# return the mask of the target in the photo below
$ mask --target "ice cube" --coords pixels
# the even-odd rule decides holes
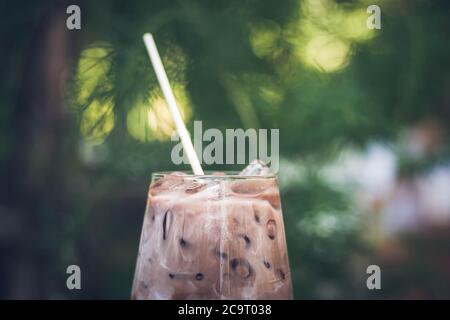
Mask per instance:
[[[226,193],[226,187],[223,183],[219,182],[211,182],[207,189],[206,190],[207,194],[207,198],[210,200],[216,200],[220,199],[224,197]]]
[[[231,189],[233,193],[243,195],[255,195],[259,194],[268,189],[276,185],[273,179],[266,179],[250,178],[248,179],[236,180],[231,183]]]
[[[266,176],[270,174],[269,167],[265,163],[260,160],[256,159],[249,164],[245,169],[241,171],[239,175],[249,177],[251,178],[246,179],[239,179],[235,181],[231,184],[231,189],[233,193],[243,195],[255,195],[260,194],[264,192],[270,188],[276,186],[276,182],[272,179],[260,179],[255,176]]]
[[[184,178],[185,174],[181,172],[175,172],[170,174],[166,174],[151,184],[150,189],[150,194],[153,195],[174,190],[178,190],[184,183]]]
[[[239,173],[239,175],[244,176],[261,176],[268,175],[270,172],[269,167],[263,162],[261,160],[255,159],[245,168]]]
[[[188,181],[185,191],[188,194],[194,194],[205,189],[207,187],[207,183],[199,181],[194,181],[196,180],[189,182]]]

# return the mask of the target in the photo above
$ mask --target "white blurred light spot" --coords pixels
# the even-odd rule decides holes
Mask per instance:
[[[417,227],[419,223],[418,198],[418,195],[412,183],[408,181],[399,184],[391,196],[391,198],[384,211],[382,222],[382,229],[385,233],[390,234],[405,230],[411,230]]]
[[[365,158],[364,165],[360,178],[360,182],[367,191],[375,195],[383,195],[390,191],[395,181],[396,169],[396,157],[392,151],[386,147],[378,144],[374,144],[370,146]]]
[[[450,166],[446,167],[438,167],[432,170],[429,174],[418,181],[418,189],[420,193],[421,207],[421,212],[426,213],[426,217],[424,217],[428,222],[435,223],[450,223]]]
[[[105,143],[100,145],[95,144],[84,141],[81,141],[79,145],[79,155],[81,160],[85,165],[90,166],[94,166],[100,164],[106,160],[108,156],[108,148]]]
[[[338,188],[343,188],[354,187],[360,189],[371,197],[385,197],[392,189],[395,183],[396,175],[397,160],[395,154],[387,147],[381,144],[376,143],[372,143],[365,154],[358,153],[354,151],[346,151],[341,154],[337,161],[326,167],[321,172],[323,178],[332,185]]]
[[[285,189],[291,186],[299,183],[305,179],[306,174],[306,170],[305,165],[300,162],[301,161],[290,160],[286,158],[280,158],[280,166],[278,174],[280,186],[280,189]]]

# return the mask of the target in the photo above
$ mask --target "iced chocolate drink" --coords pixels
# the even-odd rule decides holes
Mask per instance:
[[[275,176],[244,176],[225,174],[194,176],[181,173],[154,174],[150,188],[141,237],[132,292],[132,299],[292,299],[291,278],[277,181]]]

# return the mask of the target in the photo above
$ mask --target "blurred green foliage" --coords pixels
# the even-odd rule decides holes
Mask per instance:
[[[2,178],[6,183],[2,191],[0,247],[3,256],[0,265],[0,297],[83,298],[129,298],[149,178],[152,171],[189,169],[174,166],[170,160],[172,123],[168,115],[141,37],[146,31],[154,34],[189,129],[195,120],[203,120],[203,128],[280,128],[280,151],[282,159],[280,174],[283,208],[296,298],[343,298],[378,297],[365,291],[365,269],[355,269],[359,261],[367,262],[374,249],[364,240],[367,220],[352,201],[352,189],[342,190],[330,184],[319,175],[321,167],[331,162],[345,149],[364,150],[369,142],[380,141],[387,145],[396,145],[406,129],[428,119],[436,121],[442,129],[444,142],[449,138],[450,86],[449,3],[445,1],[288,0],[284,1],[229,0],[209,1],[81,1],[82,30],[72,32],[65,29],[67,1],[11,1],[3,4],[1,52],[2,76],[0,119],[3,135],[0,151]],[[405,175],[449,160],[449,149],[445,142],[437,152],[419,161],[397,153],[404,163],[400,169]],[[69,293],[65,288],[65,266],[78,263],[83,269],[83,291]],[[382,9],[382,30],[369,30],[366,26],[368,4],[378,4]],[[209,170],[240,170],[239,166],[213,166]],[[288,167],[302,174],[288,183]],[[58,81],[51,77],[54,68]]]

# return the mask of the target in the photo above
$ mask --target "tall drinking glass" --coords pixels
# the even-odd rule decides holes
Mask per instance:
[[[236,173],[221,173],[198,176],[179,172],[173,173],[153,173],[143,224],[132,291],[132,299],[292,299],[292,287],[281,205],[276,175],[260,176],[241,176]]]

